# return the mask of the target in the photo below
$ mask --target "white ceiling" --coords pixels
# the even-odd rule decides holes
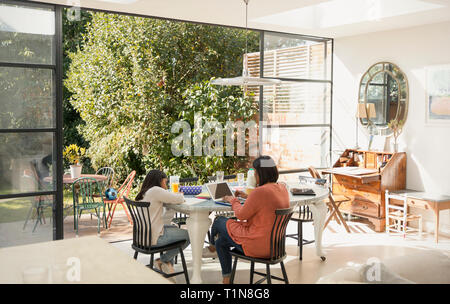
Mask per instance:
[[[258,29],[335,38],[362,34],[372,32],[417,26],[426,24],[450,21],[450,0],[277,0],[250,0],[248,8],[248,27]],[[243,0],[36,0],[36,2],[44,2],[98,9],[173,19],[231,26],[245,27],[245,5]]]

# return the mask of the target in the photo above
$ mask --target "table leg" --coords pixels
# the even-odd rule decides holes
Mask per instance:
[[[196,211],[198,212],[191,212],[188,217],[186,221],[187,227],[189,234],[192,252],[193,269],[193,273],[189,283],[198,284],[202,283],[201,273],[202,255],[202,251],[205,238],[209,228],[211,225],[211,221],[209,218],[209,212]]]
[[[313,213],[314,225],[315,242],[316,250],[316,254],[323,260],[325,260],[325,255],[322,249],[322,235],[324,227],[324,224],[327,212],[327,207],[324,201],[314,204],[310,205],[311,211]]]
[[[435,213],[436,220],[435,229],[435,242],[438,243],[439,235],[439,211],[440,211],[438,207],[437,206],[433,206],[433,210]]]

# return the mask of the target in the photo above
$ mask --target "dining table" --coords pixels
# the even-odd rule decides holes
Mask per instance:
[[[214,200],[206,198],[200,198],[190,195],[185,195],[185,201],[181,204],[164,204],[165,207],[188,215],[186,222],[187,229],[189,234],[192,252],[192,260],[193,270],[190,282],[196,284],[201,284],[202,251],[205,238],[212,223],[209,217],[212,212],[220,213],[221,212],[228,212],[232,211],[232,207],[216,203]],[[308,185],[307,187],[314,190],[315,195],[293,195],[289,190],[290,200],[290,207],[295,207],[299,205],[308,205],[313,215],[316,255],[324,261],[325,257],[322,247],[322,238],[323,228],[327,212],[327,207],[324,200],[328,197],[329,192],[328,188],[317,185]],[[287,188],[301,188],[302,186],[297,183],[287,183]],[[229,183],[232,189],[237,187],[233,183]]]

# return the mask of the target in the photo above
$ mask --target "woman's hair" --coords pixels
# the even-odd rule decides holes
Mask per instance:
[[[267,183],[276,183],[278,179],[279,175],[277,167],[274,160],[269,156],[264,155],[259,157],[253,161],[253,167],[258,175],[259,177],[259,186],[261,186]]]
[[[150,170],[144,180],[140,191],[137,195],[135,199],[137,201],[138,201],[142,200],[145,194],[148,190],[149,189],[155,186],[159,186],[160,188],[162,180],[167,177],[165,173],[159,170]]]

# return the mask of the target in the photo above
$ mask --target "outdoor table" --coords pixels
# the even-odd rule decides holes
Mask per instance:
[[[72,178],[70,174],[67,174],[63,175],[63,184],[66,185],[70,185],[74,183],[77,179],[82,178],[92,178],[96,180],[97,182],[101,182],[106,181],[108,177],[103,175],[93,174],[81,174],[79,178]],[[48,176],[50,177],[45,177],[43,180],[46,182],[51,183],[53,180],[53,176]],[[63,209],[65,210],[69,210],[70,208],[74,208],[74,207],[73,203],[72,206],[68,206]],[[75,225],[75,221],[74,219],[74,223]]]
[[[0,248],[0,284],[42,283],[75,284],[140,284],[144,283],[163,284],[172,284],[172,282],[138,262],[124,252],[105,241],[95,236],[82,237],[13,247]]]
[[[189,214],[186,222],[191,244],[193,265],[193,274],[190,283],[202,283],[201,273],[202,257],[202,251],[205,238],[211,224],[209,216],[212,211],[220,212],[233,211],[230,206],[221,205],[216,203],[210,199],[202,199],[186,195],[184,204],[164,204],[165,207],[172,209],[178,212]],[[309,205],[310,209],[313,214],[316,254],[324,261],[325,255],[322,249],[322,235],[327,209],[324,199],[328,197],[329,192],[327,188],[314,185],[307,186],[313,189],[316,195],[297,195],[295,196],[290,193],[290,206],[294,207],[298,205]],[[288,183],[288,187],[301,187],[298,183]]]
[[[81,174],[79,178],[93,178],[98,182],[102,182],[106,180],[108,178],[107,177],[103,175],[91,174]],[[78,178],[72,178],[70,174],[65,174],[63,177],[63,184],[73,184]],[[51,176],[47,177],[46,176],[43,180],[50,183],[53,181],[53,177]]]

